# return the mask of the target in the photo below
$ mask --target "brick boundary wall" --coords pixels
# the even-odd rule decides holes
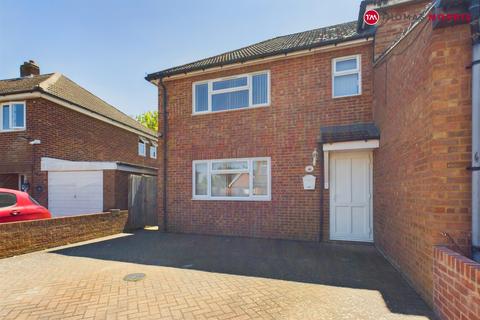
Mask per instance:
[[[107,212],[85,215],[55,218],[42,220],[26,221],[0,224],[0,258],[4,258],[12,256],[46,249],[115,234],[123,232],[127,221],[128,211]]]
[[[480,319],[480,264],[445,247],[437,245],[434,249],[433,274],[433,305],[435,313],[442,319]]]

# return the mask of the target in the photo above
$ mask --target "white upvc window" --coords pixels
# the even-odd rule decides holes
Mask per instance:
[[[214,160],[197,160],[193,161],[192,180],[192,192],[194,200],[234,200],[257,201],[267,201],[271,200],[271,159],[267,157],[259,158],[222,159]]]
[[[141,137],[140,136],[138,143],[138,155],[141,156],[146,157],[146,148],[147,140]]]
[[[157,147],[156,145],[152,145],[151,147],[150,145],[150,158],[155,159],[157,159]]]
[[[25,102],[5,102],[0,104],[0,131],[22,131],[26,129],[26,111]]]
[[[332,94],[333,98],[347,97],[352,96],[361,95],[361,55],[353,55],[355,56],[340,57],[332,60]]]
[[[194,82],[192,86],[192,108],[193,114],[202,114],[214,112],[228,111],[240,109],[266,106],[270,105],[270,71],[262,71],[248,74],[245,74],[199,82]]]

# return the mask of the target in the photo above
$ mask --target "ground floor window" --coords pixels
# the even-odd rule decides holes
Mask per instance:
[[[271,179],[270,158],[262,157],[264,158],[220,159],[222,160],[199,160],[193,161],[192,190],[194,199],[205,200],[254,200],[263,201],[271,199]]]

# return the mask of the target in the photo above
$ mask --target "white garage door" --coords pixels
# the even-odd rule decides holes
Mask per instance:
[[[71,171],[69,172],[48,172],[48,197],[49,209],[53,216],[66,216],[89,213],[97,213],[103,211],[103,171]]]

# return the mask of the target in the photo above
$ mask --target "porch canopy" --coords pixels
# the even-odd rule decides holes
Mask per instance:
[[[328,126],[322,126],[320,129],[320,135],[317,142],[322,145],[322,149],[324,153],[324,188],[329,189],[329,152],[334,151],[361,150],[371,150],[379,147],[380,131],[374,123],[357,123],[353,124]]]
[[[321,127],[318,142],[322,144],[329,144],[338,142],[355,141],[364,141],[373,139],[378,140],[380,137],[380,132],[374,123],[358,123],[354,124],[342,125],[329,126],[325,126]]]

